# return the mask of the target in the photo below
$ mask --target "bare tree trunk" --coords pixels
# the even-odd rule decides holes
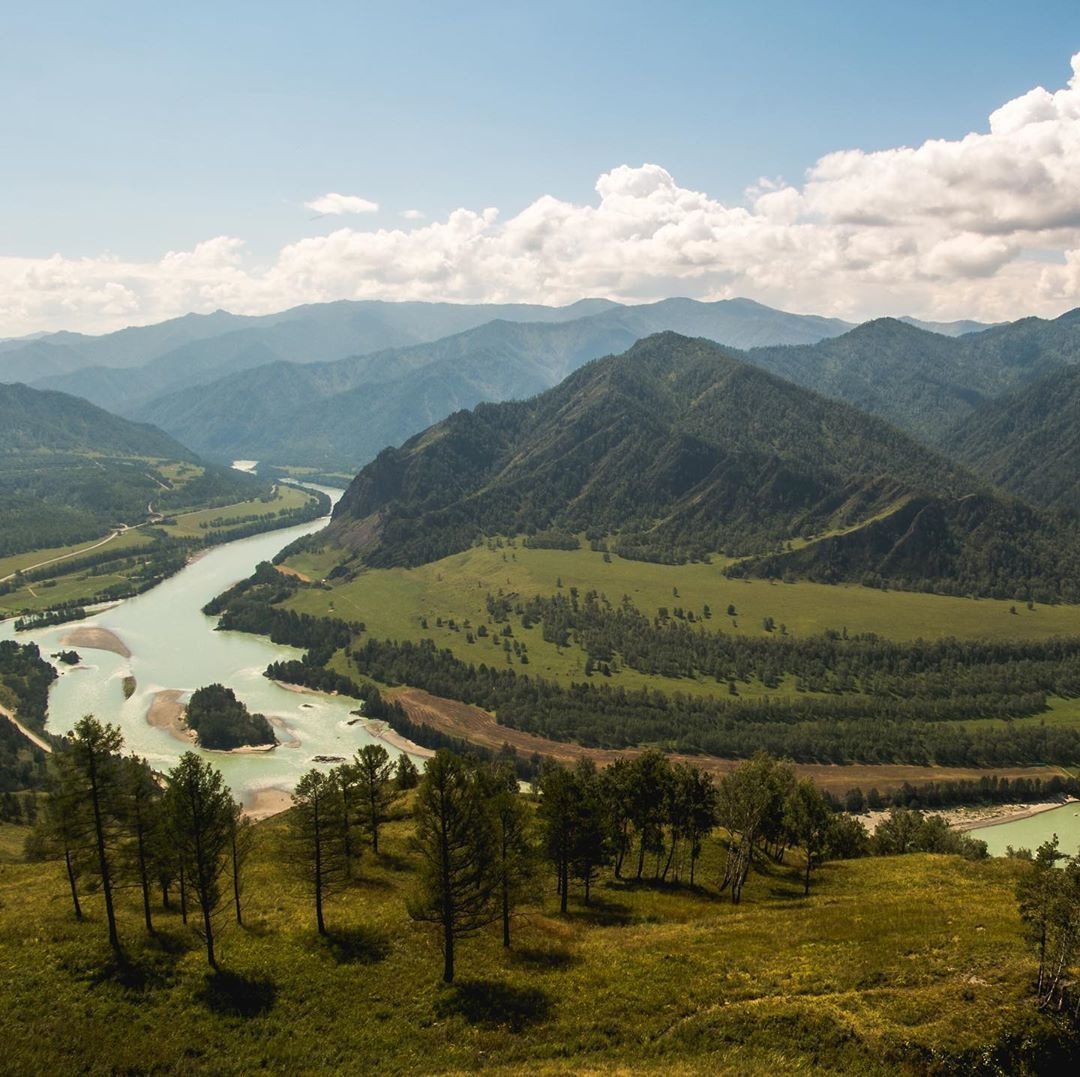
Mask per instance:
[[[88,757],[92,804],[94,817],[98,861],[107,918],[109,942],[112,949],[119,957],[121,950],[116,925],[110,873],[107,858],[104,831],[104,823],[101,810],[96,764],[94,753],[90,752]]]
[[[83,916],[78,895],[76,878],[70,850],[65,848],[65,864],[72,897],[75,916],[77,920],[82,920]]]
[[[238,925],[242,926],[242,914],[239,877],[239,861],[235,825],[231,835],[231,846],[233,889],[236,921]]]

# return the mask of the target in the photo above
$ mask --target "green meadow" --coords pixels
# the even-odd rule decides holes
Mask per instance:
[[[496,926],[462,942],[455,986],[442,987],[438,939],[405,914],[416,865],[407,817],[386,827],[379,858],[366,851],[357,880],[327,903],[328,941],[316,936],[310,899],[282,856],[284,816],[260,824],[245,881],[245,927],[230,926],[219,935],[222,973],[210,976],[199,941],[173,911],[157,913],[157,935],[146,937],[136,890],[120,891],[120,925],[129,960],[122,969],[110,964],[100,900],[88,896],[86,921],[74,921],[60,864],[5,863],[0,878],[0,1019],[6,1071],[16,1073],[305,1073],[309,1072],[542,1073],[636,1072],[761,1074],[1034,1072],[1054,1060],[1055,1027],[1028,998],[1035,960],[1022,937],[1013,891],[1022,864],[921,855],[826,864],[816,875],[810,898],[802,898],[798,866],[771,865],[751,877],[739,907],[714,890],[722,856],[717,841],[708,841],[696,891],[602,877],[587,908],[576,894],[562,917],[549,874],[515,921],[513,948],[505,952]],[[16,842],[7,827],[0,829],[0,856]]]
[[[1080,633],[1080,606],[1026,606],[1022,603],[881,590],[857,586],[727,579],[723,574],[724,561],[673,566],[626,560],[586,549],[570,551],[526,548],[518,540],[512,545],[484,545],[414,569],[363,570],[349,583],[331,583],[330,590],[303,589],[288,601],[292,609],[364,622],[371,637],[389,639],[432,639],[466,662],[506,663],[498,633],[467,643],[467,632],[489,622],[485,602],[487,594],[551,595],[561,589],[597,590],[617,604],[626,594],[642,612],[655,616],[660,608],[691,610],[702,629],[766,637],[765,620],[771,617],[778,631],[797,636],[817,635],[831,629],[851,634],[872,632],[898,641],[949,637],[990,640],[1038,640]],[[526,630],[514,619],[514,637],[526,644],[530,663],[519,671],[567,683],[584,677],[585,654],[577,647],[559,648],[543,640],[539,625]],[[692,695],[713,695],[727,690],[709,678],[668,679],[620,668],[609,681],[630,688],[647,686]],[[314,581],[327,577],[341,553],[329,548],[291,556],[286,564]],[[740,696],[751,697],[767,693],[759,683],[739,686]],[[790,693],[793,685],[786,679],[775,692]]]

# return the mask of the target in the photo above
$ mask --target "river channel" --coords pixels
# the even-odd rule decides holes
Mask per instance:
[[[79,622],[33,632],[15,633],[13,620],[0,622],[0,638],[36,641],[46,657],[62,648],[61,639],[76,627],[99,627],[115,634],[131,653],[130,659],[108,651],[76,646],[82,661],[75,669],[60,665],[61,675],[51,690],[48,729],[55,733],[67,733],[82,716],[89,713],[121,727],[127,750],[140,754],[159,770],[172,766],[189,746],[165,730],[150,726],[145,718],[156,693],[167,688],[187,692],[214,682],[228,685],[250,709],[281,721],[277,734],[282,743],[271,752],[247,754],[203,753],[222,771],[234,794],[249,806],[266,790],[290,791],[316,756],[348,756],[375,738],[351,712],[361,704],[348,698],[289,691],[262,676],[269,662],[301,655],[297,649],[274,644],[264,637],[215,630],[216,620],[200,612],[207,601],[245,577],[294,539],[326,526],[322,520],[222,544],[197,557],[176,575],[143,594]],[[127,675],[136,678],[136,692],[125,701],[122,682]],[[318,487],[335,502],[341,491]]]

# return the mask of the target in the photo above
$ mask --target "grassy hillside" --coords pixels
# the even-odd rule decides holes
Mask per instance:
[[[172,914],[157,913],[158,936],[145,938],[135,891],[121,892],[120,929],[131,959],[126,971],[110,971],[101,908],[89,898],[87,922],[73,922],[60,865],[6,864],[0,882],[0,985],[6,1066],[14,1072],[210,1072],[222,1074],[334,1071],[545,1073],[608,1071],[757,1074],[792,1073],[1035,1072],[1055,1063],[1059,1034],[1027,997],[1035,963],[1022,936],[1012,889],[1022,865],[1010,861],[968,862],[941,856],[878,858],[825,865],[808,900],[802,898],[797,868],[778,867],[751,877],[738,908],[714,895],[718,848],[710,841],[700,873],[707,885],[697,893],[601,878],[588,909],[573,895],[567,916],[559,916],[551,882],[517,921],[513,948],[506,954],[494,928],[460,945],[457,984],[442,988],[437,938],[408,920],[404,905],[416,871],[405,819],[384,829],[379,859],[366,852],[358,880],[326,907],[331,939],[317,940],[309,898],[282,861],[282,819],[260,824],[245,887],[245,928],[230,927],[219,938],[223,973],[210,977],[198,939]]]

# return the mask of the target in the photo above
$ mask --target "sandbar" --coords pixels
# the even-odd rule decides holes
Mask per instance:
[[[131,658],[131,652],[123,641],[111,630],[97,626],[82,626],[67,632],[62,636],[60,642],[66,646],[109,651],[125,658]]]
[[[186,693],[180,690],[166,689],[155,692],[151,698],[150,706],[146,714],[146,720],[149,725],[165,731],[178,740],[190,745],[196,742],[196,734],[188,728],[184,719],[185,707],[180,701]]]

